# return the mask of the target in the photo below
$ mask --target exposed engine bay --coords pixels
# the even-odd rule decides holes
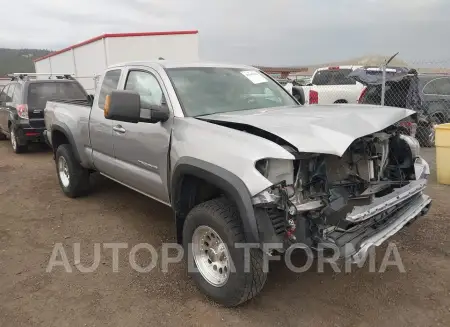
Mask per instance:
[[[295,154],[296,160],[263,159],[257,162],[256,167],[260,173],[273,183],[273,186],[253,198],[253,204],[257,213],[271,221],[271,226],[259,226],[263,230],[267,230],[265,241],[281,241],[288,245],[297,242],[303,242],[313,247],[325,242],[341,247],[350,242],[354,243],[356,247],[379,228],[385,228],[403,212],[410,209],[409,203],[420,202],[429,172],[428,164],[419,156],[420,148],[418,141],[412,137],[399,134],[394,129],[372,134],[355,140],[341,157],[327,154]],[[276,237],[267,238],[269,227],[273,227]],[[429,205],[422,205],[419,213],[428,210]],[[283,146],[293,154],[295,150],[287,146]]]

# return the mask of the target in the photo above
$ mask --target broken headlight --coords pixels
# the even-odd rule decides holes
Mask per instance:
[[[280,159],[263,159],[256,162],[255,166],[258,171],[273,184],[281,183],[281,182],[285,181],[286,185],[292,185],[294,182],[294,166],[292,160]]]

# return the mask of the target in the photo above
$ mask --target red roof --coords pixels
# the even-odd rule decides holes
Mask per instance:
[[[155,32],[149,32],[127,33],[105,34],[90,39],[85,41],[65,48],[58,51],[53,52],[47,55],[33,60],[35,62],[57,55],[65,52],[85,45],[106,38],[126,37],[147,36],[152,36],[175,35],[181,35],[194,34],[198,34],[198,30],[189,30],[185,31],[177,31]]]

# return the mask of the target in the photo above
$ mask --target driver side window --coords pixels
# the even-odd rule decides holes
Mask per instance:
[[[165,101],[163,92],[155,76],[149,72],[134,70],[136,71],[130,71],[127,78],[125,86],[125,90],[135,91],[140,95],[141,101],[141,107],[144,109],[148,109],[152,106],[158,106],[162,105]]]

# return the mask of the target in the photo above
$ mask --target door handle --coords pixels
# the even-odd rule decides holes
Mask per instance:
[[[122,134],[126,132],[126,131],[121,125],[117,125],[113,127],[113,129],[115,132],[120,133]]]

